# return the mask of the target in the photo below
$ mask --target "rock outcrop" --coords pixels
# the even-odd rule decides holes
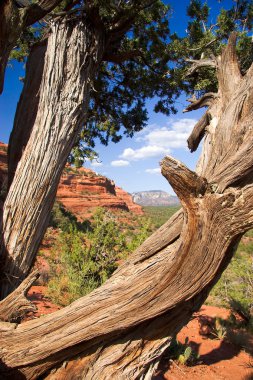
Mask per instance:
[[[120,210],[129,211],[139,215],[143,214],[141,207],[133,202],[131,195],[115,185],[114,181],[110,180],[103,176],[97,174],[91,170],[86,168],[77,169],[67,166],[61,178],[57,193],[57,199],[69,210],[73,213],[81,220],[90,216],[96,207],[105,207],[114,210]]]
[[[110,180],[104,176],[97,174],[93,171],[84,167],[77,169],[67,165],[60,180],[57,193],[57,200],[63,204],[65,208],[75,214],[80,221],[91,216],[97,207],[105,207],[113,211],[121,210],[133,213],[139,215],[143,215],[142,207],[134,203],[131,195],[115,185],[114,181]],[[0,142],[0,189],[3,191],[7,181],[7,145]]]
[[[166,192],[158,190],[151,190],[153,191],[148,191],[136,192],[132,194],[134,202],[142,206],[170,206],[179,205],[179,201],[177,197],[169,194]]]

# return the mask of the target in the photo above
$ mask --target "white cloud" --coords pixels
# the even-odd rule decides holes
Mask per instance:
[[[136,134],[135,142],[144,144],[141,148],[136,149],[128,148],[124,149],[123,153],[118,157],[131,161],[135,161],[148,158],[155,157],[159,157],[170,154],[172,149],[185,148],[187,147],[187,140],[194,126],[198,121],[194,119],[185,118],[177,120],[173,119],[168,122],[166,126],[160,127],[155,124],[150,125],[146,128]]]
[[[152,157],[155,157],[163,155],[168,154],[170,153],[170,149],[159,146],[153,145],[149,145],[135,150],[131,148],[127,148],[125,149],[120,157],[123,158],[130,160],[135,160],[144,159]]]
[[[161,168],[156,168],[152,169],[146,169],[145,172],[151,174],[161,174]]]
[[[123,160],[116,160],[111,162],[111,166],[118,167],[130,166],[128,165],[130,164],[129,161]]]
[[[183,119],[177,120],[173,120],[165,127],[158,128],[153,129],[146,134],[142,139],[149,145],[154,145],[166,148],[183,148],[187,146],[187,140],[193,128],[197,121],[193,119],[188,119]]]
[[[91,164],[92,167],[99,167],[103,166],[102,162],[96,161],[92,161]]]

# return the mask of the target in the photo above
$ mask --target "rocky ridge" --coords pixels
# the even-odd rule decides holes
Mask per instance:
[[[179,205],[179,201],[177,197],[169,194],[167,192],[158,190],[151,190],[153,191],[148,191],[136,192],[132,194],[134,202],[142,206],[170,206]]]
[[[104,176],[97,174],[93,171],[84,167],[77,169],[70,166],[66,165],[59,184],[56,197],[64,206],[67,209],[77,216],[77,218],[81,221],[91,216],[97,207],[104,207],[114,211],[121,210],[129,212],[129,211],[137,215],[142,215],[143,213],[141,206],[134,203],[131,195],[119,187],[115,185],[114,181],[109,179]],[[7,173],[7,145],[0,142],[0,191],[6,187]]]
[[[67,166],[65,169],[60,181],[57,193],[57,199],[69,210],[77,216],[79,220],[89,217],[97,207],[104,207],[113,210],[120,210],[133,212],[134,214],[141,215],[143,214],[142,208],[133,202],[131,195],[119,187],[115,185],[114,181],[108,179],[107,177],[97,174],[93,171],[84,167],[77,169]]]

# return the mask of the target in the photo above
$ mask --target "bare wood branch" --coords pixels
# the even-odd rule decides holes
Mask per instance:
[[[182,229],[183,221],[183,210],[181,209],[176,213],[162,226],[156,231],[155,235],[150,236],[137,250],[131,257],[131,259],[136,265],[140,262],[144,261],[149,258],[156,254],[158,251],[175,242],[177,238],[179,238]]]
[[[188,142],[188,146],[191,152],[194,152],[198,147],[200,142],[204,136],[206,127],[209,123],[209,115],[208,110],[201,118],[194,127],[194,128],[187,141]]]
[[[230,35],[227,46],[224,49],[221,56],[218,60],[218,67],[217,74],[218,78],[219,90],[223,97],[223,102],[225,107],[227,102],[236,90],[242,78],[237,57],[236,50],[236,44],[237,34],[234,32]]]
[[[186,77],[191,75],[201,68],[206,67],[217,68],[217,64],[216,60],[210,58],[208,59],[203,59],[199,60],[187,59],[186,62],[188,62],[192,64],[187,71],[187,72],[185,75]]]
[[[192,51],[196,51],[207,48],[208,47],[213,44],[213,43],[217,41],[217,38],[215,38],[213,39],[204,45],[200,46],[196,48],[190,48],[187,50]],[[188,62],[191,60],[187,60]]]
[[[141,56],[141,52],[139,50],[135,49],[135,50],[124,51],[116,53],[111,53],[105,52],[103,59],[104,61],[108,61],[114,63],[119,64],[126,61],[126,60],[130,60],[134,58],[139,57]]]
[[[19,161],[26,146],[32,130],[37,112],[40,95],[40,88],[44,65],[44,61],[47,44],[47,40],[45,40],[33,46],[29,55],[26,66],[26,73],[24,85],[16,110],[13,128],[10,137],[8,147],[8,188],[10,187]]]
[[[49,13],[59,4],[60,4],[61,0],[41,0],[37,3],[34,3],[22,10],[23,14],[23,17],[25,21],[25,26],[29,26],[33,24],[44,17]]]
[[[53,204],[58,184],[63,168],[86,117],[89,98],[90,84],[97,66],[100,62],[104,49],[104,35],[91,26],[84,26],[82,20],[75,20],[68,23],[55,23],[51,26],[53,31],[49,36],[45,61],[44,74],[40,89],[40,97],[36,117],[30,137],[15,174],[15,178],[11,186],[5,202],[5,209],[3,227],[5,232],[1,239],[0,254],[5,262],[4,272],[13,277],[13,286],[25,277],[29,272],[42,237],[45,231]],[[35,188],[30,185],[16,203],[16,193],[34,178],[34,169],[35,161],[38,166],[36,173],[37,182]],[[3,299],[13,290],[8,282],[3,279],[1,290]],[[19,228],[13,228],[14,219]],[[62,49],[63,54],[58,54],[58,49]],[[34,207],[35,212],[28,212]],[[87,46],[91,47],[87,54]],[[21,224],[19,218],[24,218]],[[25,241],[25,247],[20,243]],[[52,166],[45,162],[52,162]],[[10,205],[15,203],[14,208]],[[29,250],[29,255],[25,249]]]
[[[251,179],[253,174],[253,151],[252,134],[249,128],[250,133],[247,133],[244,137],[244,144],[236,151],[232,145],[230,148],[232,152],[233,149],[234,153],[225,163],[224,160],[221,164],[217,166],[215,174],[212,179],[217,185],[217,192],[223,192],[230,186],[237,186],[241,183],[247,183],[248,179]]]
[[[185,113],[190,111],[199,109],[203,107],[209,106],[210,107],[213,103],[213,101],[217,98],[218,94],[216,93],[210,93],[212,92],[204,94],[200,99],[195,100],[193,99],[187,99],[192,103],[190,105],[186,107],[183,111]]]
[[[207,181],[203,178],[199,177],[196,173],[190,170],[184,165],[179,161],[171,157],[167,156],[161,161],[161,171],[163,175],[169,182],[180,199],[184,201],[190,197],[190,196],[197,197],[204,194],[207,188]]]
[[[18,321],[28,312],[36,310],[36,306],[30,301],[26,298],[27,293],[30,288],[33,284],[39,277],[39,272],[36,270],[29,275],[20,285],[15,291],[10,294],[10,295],[0,302],[0,320],[7,322],[11,322]]]

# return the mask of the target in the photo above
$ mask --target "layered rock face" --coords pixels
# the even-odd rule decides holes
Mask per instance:
[[[0,143],[0,187],[5,180],[7,176],[7,152],[8,146],[5,144],[1,142]]]
[[[103,176],[97,174],[91,170],[86,168],[75,169],[68,166],[65,169],[60,181],[57,193],[57,198],[61,203],[81,220],[90,216],[96,207],[105,207],[114,210],[120,210],[129,211],[139,215],[143,214],[141,207],[133,202],[131,195],[126,192],[122,189],[116,186],[114,182]]]
[[[134,203],[131,195],[115,185],[115,183],[102,175],[98,175],[92,170],[84,168],[75,169],[67,165],[61,177],[57,193],[57,200],[61,202],[68,210],[75,214],[80,221],[91,216],[97,207],[105,207],[111,210],[121,210],[131,212],[138,215],[143,215],[142,207]],[[7,182],[7,145],[0,142],[0,195],[3,192]]]

